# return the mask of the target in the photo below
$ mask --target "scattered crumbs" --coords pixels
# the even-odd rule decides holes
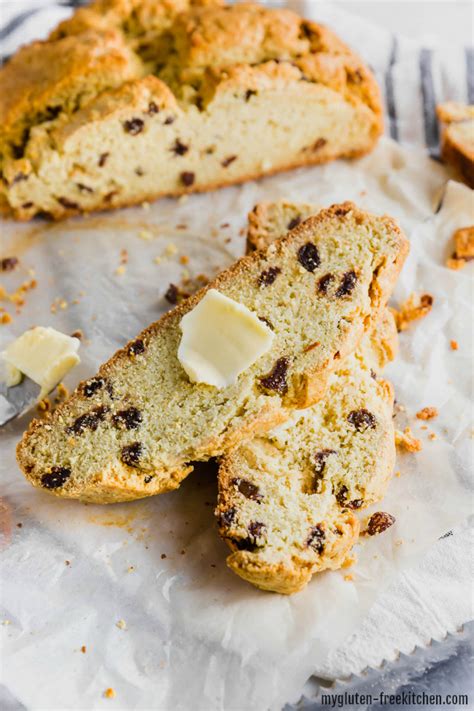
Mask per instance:
[[[439,413],[438,412],[437,408],[433,407],[425,407],[416,413],[416,417],[421,420],[429,420],[437,417]]]
[[[230,223],[227,222],[220,224],[220,228],[223,229],[230,227]]]
[[[403,544],[403,540],[402,539],[398,539],[395,541],[395,545],[397,546],[401,546]]]
[[[401,474],[401,473],[402,472],[399,471],[395,472],[394,476],[397,478],[400,478]]]
[[[186,255],[182,255],[179,260],[182,265],[185,265],[189,263],[189,257]]]
[[[4,626],[7,626],[11,624],[11,621],[7,619],[5,620],[3,620],[1,624]]]
[[[2,313],[0,317],[0,323],[4,325],[11,323],[13,321],[12,316],[8,313],[4,312],[6,313]]]
[[[163,257],[159,256],[155,256],[153,260],[155,264],[159,264],[162,263],[163,259]]]
[[[126,272],[126,266],[123,264],[122,264],[115,270],[115,274],[119,276],[124,275]]]
[[[451,339],[450,344],[451,349],[455,351],[458,350],[459,346],[457,341],[456,340],[452,340]]]
[[[353,581],[354,579],[354,578],[353,574],[347,574],[344,576],[344,580],[347,582]]]
[[[128,573],[134,572],[135,568],[136,567],[132,565],[128,567],[127,572]]]
[[[223,241],[227,244],[228,244],[232,241],[231,238],[232,237],[228,237]]]
[[[430,312],[434,301],[433,297],[426,293],[420,296],[414,293],[409,296],[409,298],[401,304],[399,309],[391,309],[394,316],[398,332],[406,330],[413,321],[426,317]]]
[[[66,566],[70,566],[70,564],[71,564],[69,560],[65,560],[65,564]]]
[[[22,528],[23,526],[24,525],[20,522],[16,524],[18,528]]]
[[[183,548],[180,552],[181,555],[185,555],[186,552]]]
[[[433,432],[428,435],[428,439],[432,441],[437,440],[437,436],[436,433]]]
[[[127,629],[127,627],[126,622],[122,619],[121,619],[116,622],[116,627],[123,630]]]
[[[150,241],[153,239],[153,235],[151,231],[149,230],[144,229],[139,232],[138,235],[139,238],[146,241]]]
[[[120,264],[127,264],[128,262],[129,257],[128,252],[125,248],[122,248],[120,252]]]
[[[81,653],[85,654],[87,650],[85,645],[82,645],[80,649]]]
[[[181,277],[183,280],[184,281],[189,280],[190,276],[189,270],[185,269],[181,271]]]
[[[161,558],[162,560],[167,558],[166,554],[162,553],[161,556]]]
[[[43,413],[48,412],[51,408],[51,402],[48,397],[44,398],[38,402],[37,406],[37,410],[40,414]]]
[[[215,568],[216,568],[216,564],[210,564],[210,567]]]
[[[181,224],[177,224],[175,229],[178,230],[184,230],[188,229],[188,225],[184,223],[179,223]]]
[[[116,697],[116,693],[114,689],[112,688],[107,688],[104,692],[103,696],[106,698],[110,698],[111,699]]]
[[[82,331],[83,330],[78,329],[71,333],[71,337],[74,337],[80,340],[82,340],[84,335]]]
[[[451,257],[446,260],[446,265],[448,269],[455,270],[455,271],[460,270],[464,268],[466,264],[466,260],[460,258],[452,257]]]
[[[247,230],[245,229],[247,228],[241,228],[239,231],[239,236],[243,236],[245,235]]]
[[[420,429],[425,431],[426,429],[427,431],[428,427],[427,425],[424,425],[420,426]]]
[[[403,447],[406,451],[411,452],[417,452],[422,450],[422,445],[421,441],[417,439],[413,436],[410,428],[407,426],[403,432],[399,430],[395,430],[395,442],[397,446]]]

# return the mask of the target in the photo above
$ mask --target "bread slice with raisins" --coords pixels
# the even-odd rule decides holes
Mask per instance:
[[[99,502],[129,500],[174,489],[192,469],[191,462],[221,455],[243,440],[261,434],[287,419],[292,409],[310,406],[324,395],[329,375],[355,348],[383,310],[408,250],[407,241],[393,220],[364,213],[348,202],[323,211],[265,249],[248,255],[219,275],[212,283],[182,303],[144,331],[102,367],[95,378],[80,385],[72,397],[42,421],[34,421],[18,446],[18,460],[29,482],[59,496]],[[190,382],[177,357],[181,318],[195,307],[210,287],[241,303],[269,324],[275,335],[271,349],[240,375],[236,383],[223,389]]]
[[[267,434],[244,443],[221,459],[219,471],[219,499],[216,511],[221,535],[233,551],[227,560],[229,567],[244,579],[263,589],[289,594],[302,589],[317,571],[340,568],[358,537],[359,522],[353,512],[382,499],[394,465],[393,390],[390,384],[378,377],[379,370],[395,356],[398,342],[396,326],[392,315],[387,309],[371,334],[367,334],[358,348],[331,377],[325,398],[306,410],[296,410],[286,422]],[[249,216],[248,248],[268,245],[294,224],[314,213],[315,206],[282,202],[258,204]]]
[[[212,0],[96,0],[89,7],[78,9],[71,19],[62,22],[47,40],[24,46],[0,71],[0,191],[16,218],[29,219],[40,213],[57,219],[72,214],[129,205],[162,196],[207,190],[295,167],[362,155],[373,148],[382,128],[380,95],[375,79],[359,58],[326,28],[303,19],[288,9],[272,9],[247,2],[228,6]]]
[[[438,118],[442,125],[441,153],[444,160],[458,171],[464,181],[469,187],[474,188],[474,105],[466,105],[454,102],[447,103],[438,105],[436,109]]]

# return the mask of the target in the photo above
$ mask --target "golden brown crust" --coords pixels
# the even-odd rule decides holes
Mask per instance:
[[[82,212],[128,205],[162,196],[206,190],[305,165],[313,165],[340,157],[356,157],[372,149],[382,129],[382,114],[379,90],[372,76],[355,54],[327,29],[302,19],[288,10],[274,10],[251,4],[223,7],[214,2],[127,0],[98,0],[89,7],[80,9],[52,33],[47,42],[38,42],[21,49],[0,72],[0,155],[6,180],[3,190],[8,199],[12,191],[13,214],[19,219],[29,219],[38,211],[46,211],[55,219]],[[115,91],[127,82],[139,84],[143,77],[158,77],[168,85],[184,107],[197,105],[213,107],[212,99],[226,88],[235,87],[239,94],[255,91],[254,85],[271,87],[277,76],[285,76],[301,83],[303,93],[313,86],[328,87],[350,105],[365,107],[364,121],[371,126],[366,140],[353,148],[314,151],[293,155],[273,166],[243,171],[228,178],[211,179],[170,190],[146,189],[139,198],[128,195],[116,196],[108,203],[66,199],[48,210],[14,198],[15,180],[38,170],[46,147],[31,141],[31,129],[39,126],[51,132],[51,144],[57,130],[69,132],[79,116],[86,126],[96,109],[95,103],[108,101],[119,109],[135,106],[129,90],[123,93]]]

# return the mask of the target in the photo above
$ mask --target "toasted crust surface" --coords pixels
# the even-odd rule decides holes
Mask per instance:
[[[275,10],[249,3],[225,6],[218,2],[193,0],[160,1],[98,0],[60,24],[47,40],[23,47],[0,71],[0,160],[3,180],[0,188],[15,217],[26,220],[41,212],[58,219],[73,214],[128,205],[160,196],[207,190],[299,166],[361,155],[373,147],[381,131],[381,105],[378,87],[365,65],[330,31],[287,10]]]
[[[443,159],[457,170],[466,184],[474,189],[474,105],[468,105],[452,102],[436,106],[438,118],[443,125],[441,144],[441,151]]]
[[[222,458],[219,470],[219,499],[216,511],[220,532],[232,551],[227,560],[228,566],[242,578],[262,589],[288,594],[300,591],[317,571],[340,568],[358,537],[359,523],[353,512],[382,499],[394,466],[395,444],[393,421],[393,387],[377,375],[382,367],[396,355],[398,340],[394,317],[386,310],[371,334],[366,335],[355,354],[348,357],[337,371],[331,375],[325,397],[307,410],[296,410],[287,422],[266,434],[241,444]],[[249,216],[248,249],[270,244],[299,219],[305,219],[317,210],[314,206],[282,202],[258,204]]]
[[[350,202],[324,210],[266,249],[244,257],[210,284],[152,325],[101,367],[96,377],[78,387],[74,395],[44,421],[34,421],[18,446],[18,461],[29,482],[59,496],[101,502],[128,500],[175,489],[192,468],[190,462],[220,455],[245,439],[266,431],[288,418],[291,409],[311,405],[323,396],[330,373],[349,355],[383,310],[407,251],[407,242],[394,221],[362,213]],[[183,315],[192,309],[211,287],[242,303],[273,325],[275,337],[272,349],[240,376],[236,384],[223,390],[190,383],[176,356],[180,338],[179,323]],[[274,388],[263,385],[262,378],[267,377],[282,358],[284,363],[284,382]],[[317,290],[319,280],[329,269],[334,277],[334,288],[324,294]],[[261,273],[276,269],[275,281],[262,286]],[[310,263],[305,262],[308,251],[313,255]]]

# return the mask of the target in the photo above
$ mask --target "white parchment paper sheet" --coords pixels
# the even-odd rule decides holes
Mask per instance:
[[[215,473],[207,469],[190,476],[177,492],[135,503],[101,507],[59,500],[31,488],[18,472],[13,449],[30,418],[11,424],[2,433],[1,459],[3,552],[1,557],[3,682],[9,694],[30,709],[252,709],[279,708],[288,700],[297,698],[306,679],[317,668],[328,676],[348,671],[340,660],[328,669],[327,655],[346,639],[395,574],[413,564],[438,537],[464,520],[470,511],[469,472],[472,454],[470,360],[472,356],[472,265],[457,273],[444,267],[453,229],[473,223],[471,192],[461,184],[450,183],[441,212],[433,212],[448,175],[418,152],[407,152],[385,139],[371,156],[354,163],[341,162],[283,175],[179,202],[162,200],[151,206],[51,225],[2,225],[2,251],[20,257],[21,267],[4,280],[10,290],[27,277],[27,268],[35,268],[39,286],[28,294],[26,306],[11,326],[2,328],[0,346],[32,324],[53,326],[67,332],[83,329],[82,364],[67,377],[70,385],[93,373],[99,364],[165,309],[164,294],[170,282],[179,282],[183,272],[212,274],[243,253],[246,215],[257,201],[282,197],[325,205],[351,198],[364,208],[398,217],[413,245],[394,297],[396,303],[415,291],[433,294],[434,304],[431,315],[401,335],[400,357],[388,370],[400,401],[406,407],[398,426],[409,424],[425,444],[422,453],[399,456],[398,470],[382,508],[396,515],[397,522],[388,532],[359,546],[352,581],[345,580],[348,570],[320,575],[301,593],[289,598],[259,591],[234,576],[225,566],[226,547],[217,537],[213,516],[216,494]],[[414,412],[425,406],[436,406],[441,414],[424,431]],[[123,247],[130,254],[125,274],[115,274]],[[49,310],[54,299],[64,299],[69,307]],[[115,701],[101,697],[107,686],[115,688]],[[169,243],[176,245],[177,253],[165,254]],[[457,352],[449,348],[452,338],[460,343]],[[154,257],[166,254],[159,265]]]

